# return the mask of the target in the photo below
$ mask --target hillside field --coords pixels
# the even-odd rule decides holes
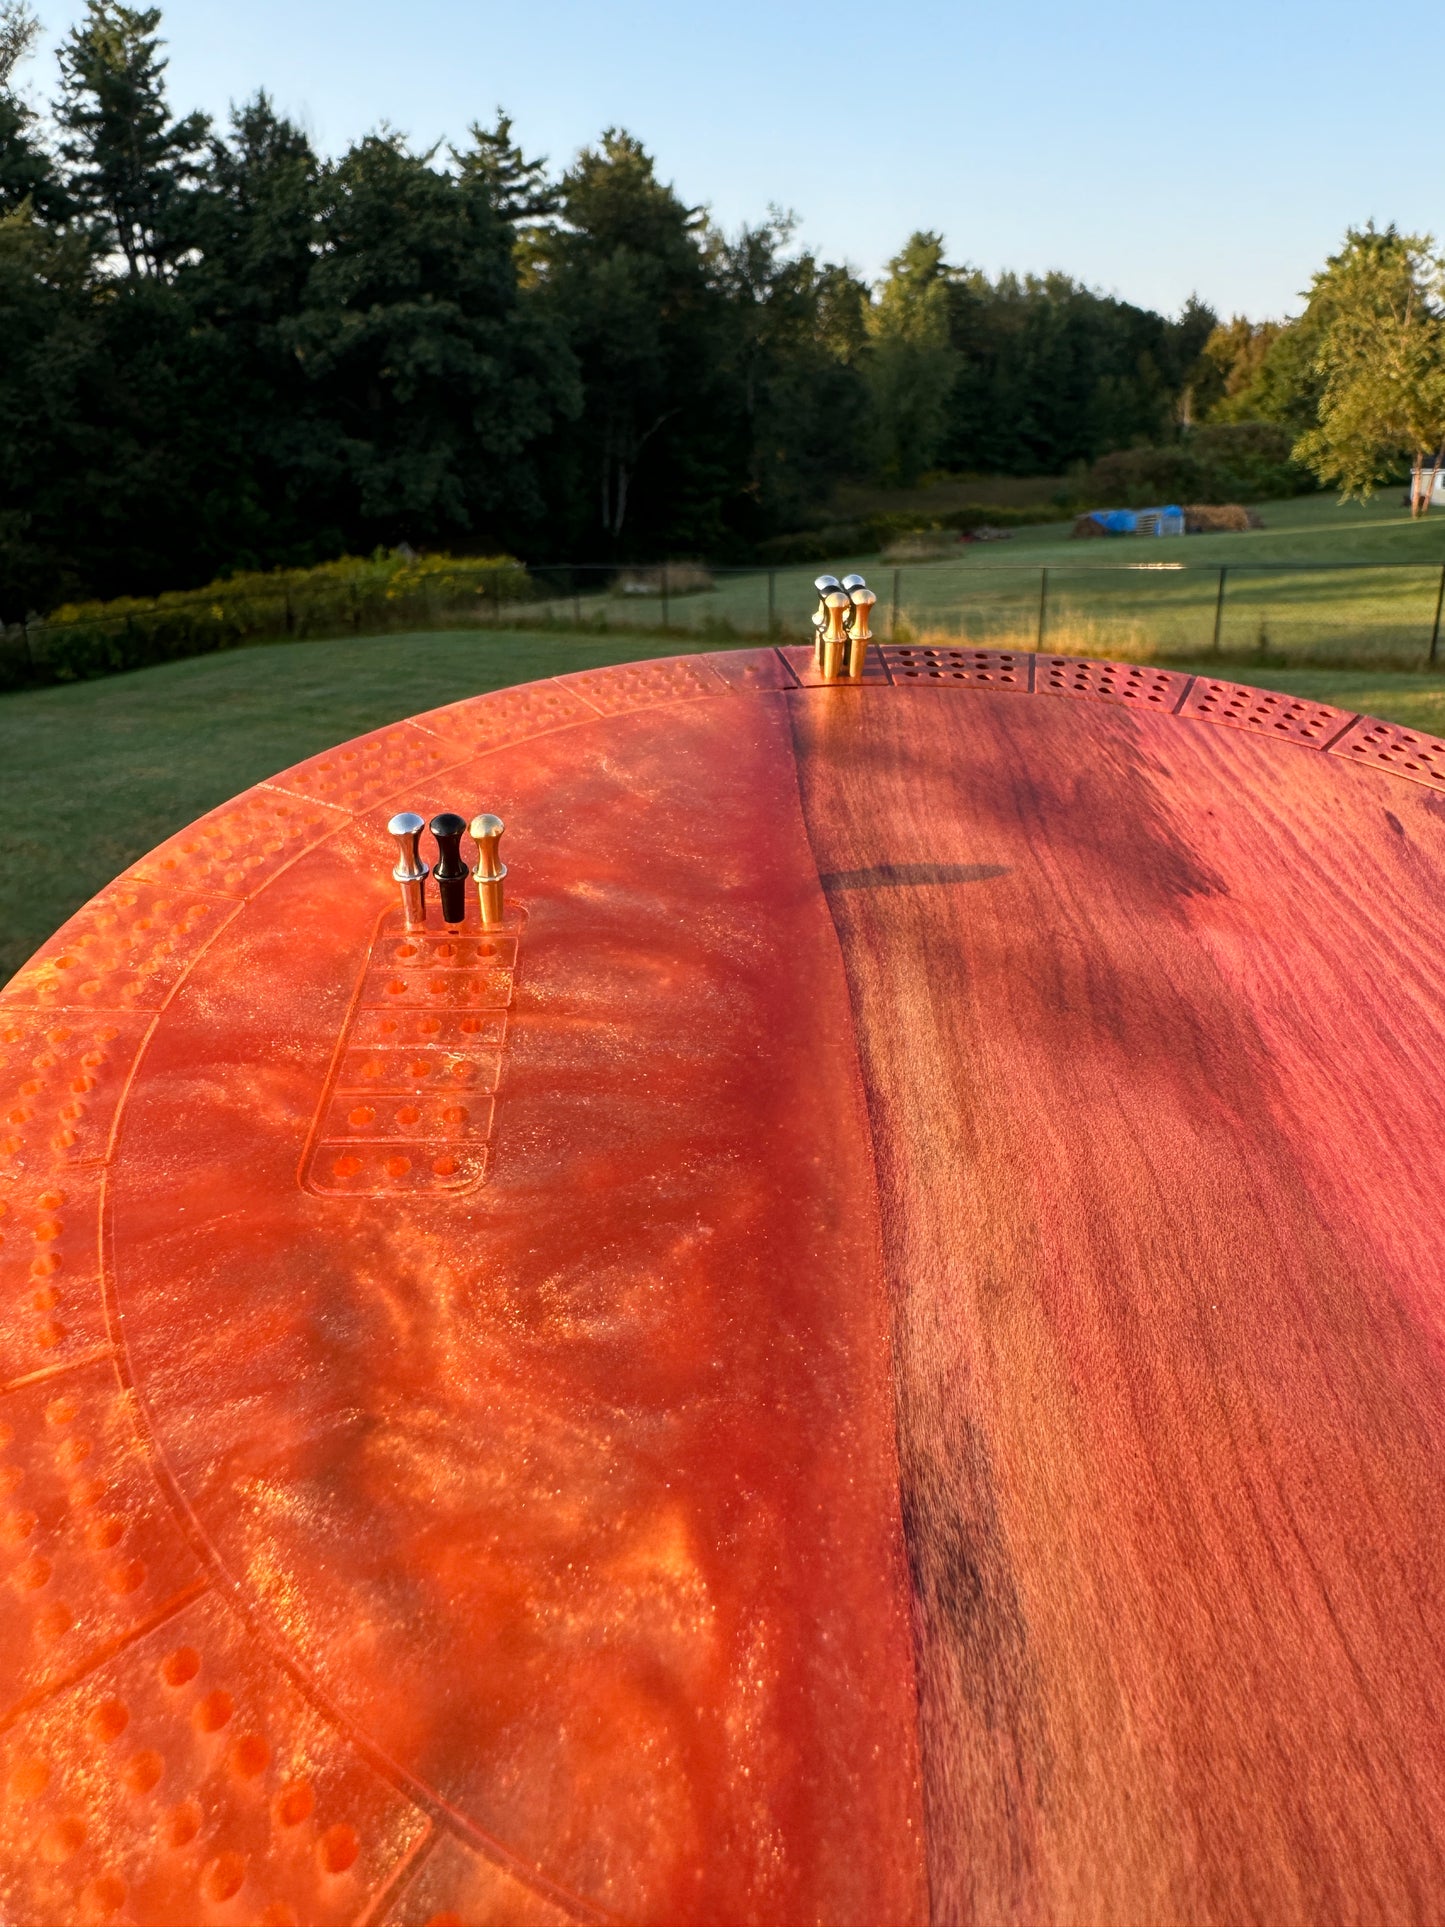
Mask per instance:
[[[597,589],[543,603],[536,614],[559,625],[671,630],[675,634],[761,636],[771,632],[785,639],[807,635],[816,574],[860,571],[881,596],[873,627],[881,635],[946,637],[979,646],[1032,647],[1038,644],[1041,589],[1044,603],[1043,647],[1101,655],[1176,660],[1213,652],[1217,625],[1220,657],[1257,667],[1276,662],[1422,667],[1430,642],[1445,564],[1445,512],[1412,522],[1393,491],[1368,503],[1340,505],[1329,495],[1261,505],[1264,527],[1244,533],[1163,538],[1072,539],[1069,522],[1020,527],[1006,540],[962,544],[946,560],[896,564],[876,554],[844,553],[785,569],[717,572],[712,590],[662,599],[609,595],[599,570]],[[1221,567],[1227,571],[1222,610],[1219,596]]]

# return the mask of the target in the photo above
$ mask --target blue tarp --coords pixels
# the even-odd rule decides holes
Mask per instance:
[[[1148,524],[1142,532],[1160,535],[1184,534],[1183,509],[1176,504],[1155,509],[1137,510],[1122,509],[1092,511],[1089,516],[1110,535],[1128,535],[1140,533],[1141,518],[1149,518]]]

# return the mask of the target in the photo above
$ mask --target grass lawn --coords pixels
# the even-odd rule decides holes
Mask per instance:
[[[87,683],[0,695],[0,982],[4,981],[61,922],[131,861],[203,812],[265,776],[354,735],[430,706],[544,675],[688,649],[687,640],[619,634],[603,637],[465,631],[280,644],[206,656]],[[1248,679],[1445,735],[1445,678],[1351,670],[1249,670]],[[1206,659],[1192,666],[1213,674],[1220,666]]]
[[[1368,503],[1343,505],[1323,495],[1261,505],[1264,528],[1236,534],[1085,541],[1070,539],[1070,523],[1046,523],[1014,530],[1008,541],[963,544],[942,561],[897,565],[875,554],[840,554],[824,562],[779,569],[720,572],[712,590],[669,598],[667,624],[700,635],[765,636],[771,620],[783,638],[804,638],[813,604],[812,579],[821,571],[861,570],[882,598],[874,626],[886,636],[897,615],[898,634],[949,636],[983,646],[1034,647],[1038,637],[1041,571],[1047,568],[1045,647],[1119,657],[1189,657],[1212,648],[1218,613],[1220,652],[1237,664],[1366,661],[1393,668],[1422,665],[1430,642],[1445,559],[1445,512],[1413,522],[1393,491]],[[542,605],[541,618],[640,631],[664,625],[660,598],[609,596],[599,589]],[[1219,569],[1229,570],[1222,612],[1219,607]]]

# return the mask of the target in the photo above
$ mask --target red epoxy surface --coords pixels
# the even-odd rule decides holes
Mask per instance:
[[[151,854],[57,935],[0,1001],[0,1918],[40,1922],[1076,1921],[1426,1918],[1441,1878],[1439,1466],[1445,1431],[1438,1241],[1442,746],[1166,672],[987,652],[885,649],[861,688],[811,688],[798,652],[759,651],[591,673],[450,706],[286,771]],[[494,809],[508,821],[511,921],[501,940],[412,953],[392,923],[386,819],[398,807]]]

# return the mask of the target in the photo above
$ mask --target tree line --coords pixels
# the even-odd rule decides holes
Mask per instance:
[[[1059,475],[1117,449],[1176,442],[1205,418],[1286,421],[1307,437],[1331,389],[1311,321],[1275,333],[1219,318],[1197,299],[1172,319],[1056,275],[995,277],[947,261],[938,235],[913,234],[877,286],[797,245],[793,220],[777,211],[728,234],[674,192],[637,138],[612,128],[559,173],[525,152],[505,114],[472,127],[463,145],[420,151],[384,128],[328,159],[260,92],[220,127],[169,105],[158,10],[94,0],[60,47],[54,97],[38,109],[23,83],[36,25],[22,0],[0,0],[0,619],[74,598],[179,589],[236,569],[296,566],[396,545],[580,561],[699,555],[741,561],[779,533],[819,524],[840,480],[910,485],[931,469]]]
[[[581,560],[692,554],[744,558],[766,536],[807,524],[842,477],[912,481],[929,466],[1051,474],[1117,445],[1167,432],[1180,383],[1215,322],[1196,304],[1177,322],[1057,277],[998,279],[948,267],[936,236],[914,236],[875,292],[853,271],[796,245],[792,221],[777,212],[729,234],[679,197],[635,137],[612,129],[559,173],[525,154],[504,114],[453,148],[420,152],[384,129],[328,160],[260,93],[219,128],[168,103],[158,11],[94,0],[59,49],[58,87],[42,113],[22,85],[35,22],[14,0],[0,10],[0,614],[47,606],[61,597],[178,588],[230,568],[296,564],[397,543]]]

